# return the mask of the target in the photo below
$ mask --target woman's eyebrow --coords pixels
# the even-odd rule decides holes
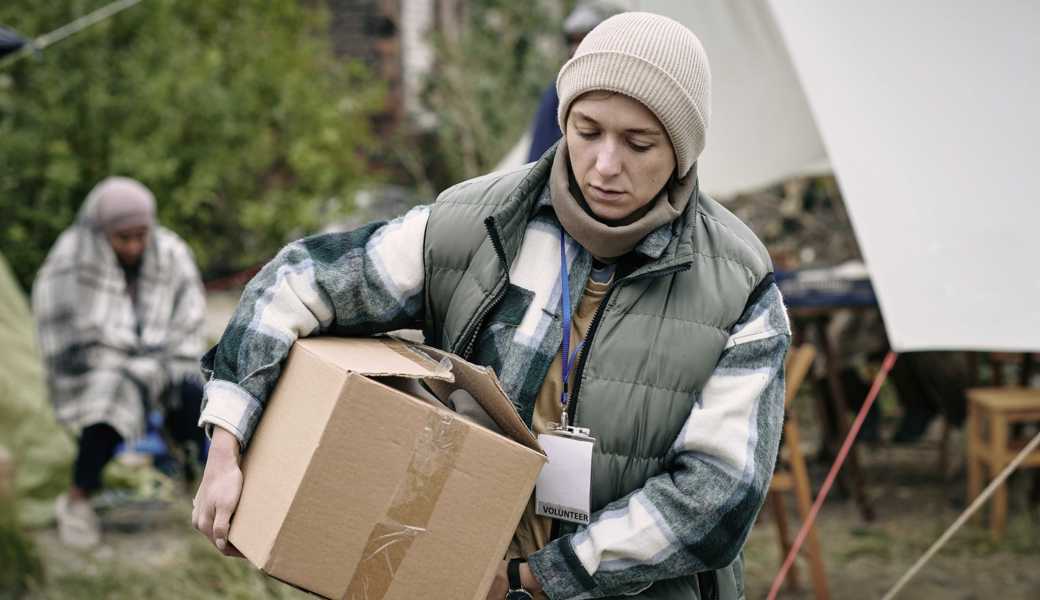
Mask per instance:
[[[578,110],[573,110],[574,115],[576,120],[582,120],[586,121],[590,124],[594,125],[598,125],[597,121],[588,115]]]
[[[639,135],[654,136],[662,136],[663,132],[656,128],[630,128],[625,130],[626,133]]]
[[[655,127],[648,127],[646,128],[629,128],[624,130],[626,134],[630,134],[652,136],[663,136],[664,132]],[[599,127],[600,123],[590,116],[578,110],[572,110],[575,119],[583,121],[587,124]]]

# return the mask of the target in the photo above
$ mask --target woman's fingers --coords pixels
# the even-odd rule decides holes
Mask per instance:
[[[215,545],[222,553],[226,552],[229,545],[227,540],[231,511],[228,506],[226,504],[216,507],[212,533],[212,539]]]
[[[202,480],[193,507],[192,521],[194,528],[207,537],[214,546],[226,556],[242,556],[228,541],[230,521],[237,507],[242,488],[243,480],[242,474],[236,460],[210,460],[206,465]]]
[[[193,526],[213,543],[213,520],[215,511],[212,503],[203,495],[193,510]]]
[[[244,555],[229,541],[226,545],[224,550],[221,552],[226,556],[238,558],[244,558]]]

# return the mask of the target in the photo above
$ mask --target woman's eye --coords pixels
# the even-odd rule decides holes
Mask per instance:
[[[589,131],[577,130],[579,136],[584,139],[593,139],[598,136],[599,132],[594,130]]]
[[[640,144],[633,142],[629,142],[630,147],[637,152],[646,152],[653,147],[651,144]]]

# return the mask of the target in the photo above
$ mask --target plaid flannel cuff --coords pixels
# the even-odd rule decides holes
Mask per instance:
[[[542,585],[544,593],[552,600],[563,600],[580,596],[594,590],[598,584],[586,570],[575,553],[571,543],[572,535],[567,535],[553,541],[540,550],[530,555],[528,561],[532,572]]]
[[[254,397],[238,385],[223,380],[212,380],[204,387],[204,405],[198,425],[205,428],[208,435],[212,435],[212,426],[218,426],[232,433],[238,439],[240,446],[244,450],[253,434],[261,412],[261,405]]]

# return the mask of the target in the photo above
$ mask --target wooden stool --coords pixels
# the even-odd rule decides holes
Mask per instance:
[[[850,404],[844,392],[840,377],[838,349],[827,332],[828,325],[837,308],[833,307],[807,307],[788,310],[793,322],[793,345],[801,345],[807,334],[811,333],[819,348],[820,356],[824,359],[822,372],[823,376],[816,381],[818,388],[817,399],[820,423],[823,431],[821,450],[831,459],[836,455],[851,427],[850,412],[855,414],[858,408]],[[866,480],[860,464],[858,444],[850,448],[845,467],[838,474],[837,484],[842,493],[851,496],[859,508],[863,521],[870,522],[875,519],[875,511],[866,491]]]
[[[786,364],[784,446],[781,450],[781,460],[771,482],[768,496],[777,525],[782,557],[786,557],[792,543],[789,533],[787,517],[782,494],[786,492],[794,492],[798,513],[802,523],[806,521],[812,505],[811,487],[805,460],[801,450],[800,431],[792,403],[802,382],[809,371],[815,356],[813,345],[805,344],[789,351]],[[819,600],[828,600],[829,594],[820,545],[814,527],[808,531],[804,548],[807,552],[815,596]],[[788,577],[791,588],[798,589],[796,566],[792,564]]]
[[[968,498],[969,503],[978,496],[982,488],[984,466],[988,471],[988,478],[993,478],[1005,467],[1024,446],[1026,441],[1009,438],[1012,424],[1030,422],[1040,422],[1040,389],[1009,387],[977,388],[968,390],[967,448]],[[1007,485],[1002,485],[994,492],[990,515],[990,526],[994,539],[1000,539],[1005,531],[1007,511]],[[1035,451],[1021,463],[1021,468],[1040,467],[1040,451]]]

